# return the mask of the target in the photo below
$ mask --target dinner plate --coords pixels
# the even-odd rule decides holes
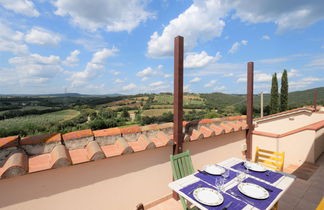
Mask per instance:
[[[213,175],[220,175],[224,173],[225,171],[226,170],[222,167],[215,165],[209,165],[211,166],[207,166],[205,169],[206,172]]]
[[[247,169],[258,172],[264,172],[268,170],[263,166],[257,163],[247,162],[245,162],[244,165]]]
[[[242,183],[238,185],[238,188],[241,193],[249,197],[256,199],[265,199],[269,197],[269,192],[264,188],[258,185],[251,183]]]
[[[193,195],[196,200],[201,203],[210,206],[217,206],[223,203],[224,199],[224,197],[217,191],[211,188],[203,187],[202,187],[194,190]]]

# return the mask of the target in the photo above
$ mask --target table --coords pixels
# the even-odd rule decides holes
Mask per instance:
[[[200,181],[200,179],[193,174],[188,176],[187,176],[172,182],[168,185],[169,187],[187,200],[191,203],[195,205],[197,207],[203,210],[207,209],[199,203],[182,192],[180,190],[185,187],[196,182]],[[282,190],[278,195],[271,203],[268,207],[267,210],[272,208],[275,204],[285,193],[294,181],[296,177],[293,175],[287,173],[281,172],[277,172],[285,175],[272,184],[263,180],[254,177],[253,178],[257,180],[268,184],[278,188]],[[219,165],[232,170],[237,171],[235,169],[231,168],[233,166],[243,161],[245,161],[244,160],[237,158],[231,158],[217,164]],[[225,191],[233,187],[238,184],[238,181],[235,177],[234,179],[230,181],[224,185],[224,191]],[[247,210],[255,210],[259,208],[254,207],[249,204],[242,209]],[[245,175],[248,177],[252,177],[248,174]]]

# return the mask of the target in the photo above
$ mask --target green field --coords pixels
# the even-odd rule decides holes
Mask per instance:
[[[6,129],[19,128],[29,126],[36,126],[40,125],[45,126],[71,119],[79,115],[80,113],[79,111],[73,110],[63,110],[61,111],[39,115],[31,115],[22,117],[18,117],[10,119],[2,120],[0,122],[0,129]]]
[[[151,109],[143,111],[142,116],[147,116],[151,117],[156,116],[154,117],[159,116],[160,116],[164,113],[171,112],[173,113],[173,109]],[[186,113],[192,110],[193,109],[184,109],[184,113],[185,111]],[[200,111],[200,109],[195,109],[196,111]]]
[[[193,104],[204,104],[204,99],[199,96],[193,95],[184,95],[183,100],[184,105]],[[154,97],[154,101],[155,101],[162,104],[173,104],[173,97],[172,95],[168,95],[160,94],[161,95],[157,95]]]

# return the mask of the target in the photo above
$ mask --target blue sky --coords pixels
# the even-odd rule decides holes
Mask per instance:
[[[91,94],[105,94],[118,93],[127,94],[161,92],[173,92],[173,38],[178,35],[183,36],[185,41],[184,82],[185,91],[200,93],[205,92],[246,93],[246,62],[255,61],[255,92],[269,92],[271,84],[271,76],[277,71],[279,79],[284,68],[288,71],[290,91],[294,91],[323,86],[324,82],[324,2],[320,0],[301,1],[289,0],[284,1],[274,0],[199,0],[191,1],[179,0],[175,1],[167,0],[99,0],[93,1],[71,0],[14,0],[0,0],[0,94],[38,94],[72,92]]]

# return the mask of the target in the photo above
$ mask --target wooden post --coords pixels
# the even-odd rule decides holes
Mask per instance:
[[[252,62],[248,62],[247,65],[247,100],[246,104],[247,108],[247,123],[248,127],[246,135],[246,143],[247,147],[246,158],[249,160],[251,160],[252,156],[252,132],[254,128],[253,125],[253,81],[254,67],[254,63]]]
[[[183,119],[183,68],[184,38],[181,36],[177,36],[174,41],[174,107],[174,120],[173,135],[175,146],[173,152],[173,154],[178,154],[182,152],[183,136],[183,127],[182,123]]]
[[[314,105],[314,112],[316,112],[317,106],[317,99],[318,89],[314,89],[314,97],[313,101]]]
[[[184,38],[181,36],[177,36],[174,41],[174,101],[173,99],[174,114],[173,123],[174,121],[173,130],[173,142],[174,140],[173,154],[178,154],[182,152],[183,148],[182,149],[183,139],[183,124],[182,126],[183,120],[183,68]],[[175,200],[179,200],[179,196],[174,190],[173,192],[173,197]]]

